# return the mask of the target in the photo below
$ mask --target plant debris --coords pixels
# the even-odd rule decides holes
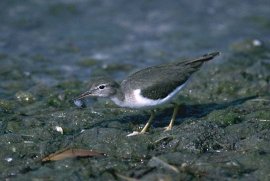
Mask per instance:
[[[58,151],[49,155],[42,159],[42,162],[52,161],[56,161],[65,159],[69,158],[86,157],[103,156],[105,156],[105,154],[101,152],[95,151],[84,149],[68,149],[64,150]]]

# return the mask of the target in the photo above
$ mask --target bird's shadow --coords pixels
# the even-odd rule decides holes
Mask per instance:
[[[250,100],[255,98],[259,96],[248,96],[250,97],[245,97],[238,99],[226,102],[218,103],[197,104],[189,105],[180,105],[180,106],[176,119],[175,125],[180,124],[182,123],[176,120],[182,119],[182,120],[186,118],[200,118],[205,116],[209,114],[214,111],[219,110],[225,109],[229,107],[233,107],[244,103],[249,100]],[[157,116],[159,120],[161,118],[166,120],[158,121],[154,122],[154,127],[166,126],[172,115],[172,111],[168,109],[167,109],[158,114]]]
[[[255,98],[259,96],[248,96],[250,97],[246,97],[226,102],[219,103],[197,104],[186,105],[186,104],[181,105],[177,114],[176,119],[175,125],[181,124],[182,121],[187,118],[199,118],[203,117],[216,110],[220,110],[225,109],[229,107],[233,107],[244,103],[249,100],[250,100]],[[87,129],[91,127],[110,127],[110,126],[109,122],[114,121],[120,122],[124,124],[126,124],[132,122],[132,124],[146,124],[147,121],[150,115],[150,112],[149,114],[145,114],[129,115],[118,118],[113,118],[107,119],[90,126],[90,127],[84,128]],[[171,118],[173,109],[171,108],[162,109],[162,110],[156,112],[156,114],[153,125],[155,127],[163,127],[168,125]]]
[[[182,124],[180,123],[182,122],[178,120],[180,119],[184,120],[186,118],[199,118],[203,117],[216,110],[220,110],[225,109],[229,107],[233,107],[244,103],[249,100],[256,98],[258,96],[248,96],[250,97],[246,97],[226,102],[218,103],[199,104],[187,105],[185,104],[181,105],[177,114],[176,119],[175,125]],[[163,127],[168,125],[171,118],[173,109],[171,108],[167,108],[156,112],[156,116],[154,120],[153,126],[156,127]],[[127,123],[131,121],[132,121],[133,124],[145,124],[147,121],[150,115],[146,114],[142,114],[138,115],[128,116],[123,117],[120,119],[114,119],[114,121],[118,121],[122,123]],[[105,126],[107,121],[112,121],[111,119],[102,123],[102,126]]]

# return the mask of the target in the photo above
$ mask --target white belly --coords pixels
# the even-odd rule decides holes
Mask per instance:
[[[141,95],[141,89],[138,89],[134,90],[132,95],[128,96],[126,96],[124,101],[119,101],[117,98],[111,100],[113,100],[115,104],[119,105],[121,107],[135,108],[136,109],[147,108],[156,107],[163,104],[167,103],[171,101],[173,97],[175,97],[180,90],[186,85],[184,84],[178,87],[172,92],[169,95],[162,99],[152,100]]]

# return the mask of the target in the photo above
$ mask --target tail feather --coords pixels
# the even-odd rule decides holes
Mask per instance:
[[[209,53],[202,56],[194,60],[188,61],[185,63],[186,65],[191,64],[195,64],[193,63],[199,62],[201,64],[206,61],[208,61],[212,59],[221,53],[219,52],[211,52],[213,53]]]

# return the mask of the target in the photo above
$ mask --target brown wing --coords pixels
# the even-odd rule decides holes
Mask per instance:
[[[139,71],[133,74],[126,79],[121,84],[123,88],[128,88],[133,90],[136,89],[141,89],[141,94],[145,97],[152,99],[157,99],[164,98],[170,93],[178,87],[185,83],[194,72],[198,70],[204,62],[213,59],[219,53],[215,52],[210,54],[205,55],[196,59],[180,62],[173,63],[150,67]]]

